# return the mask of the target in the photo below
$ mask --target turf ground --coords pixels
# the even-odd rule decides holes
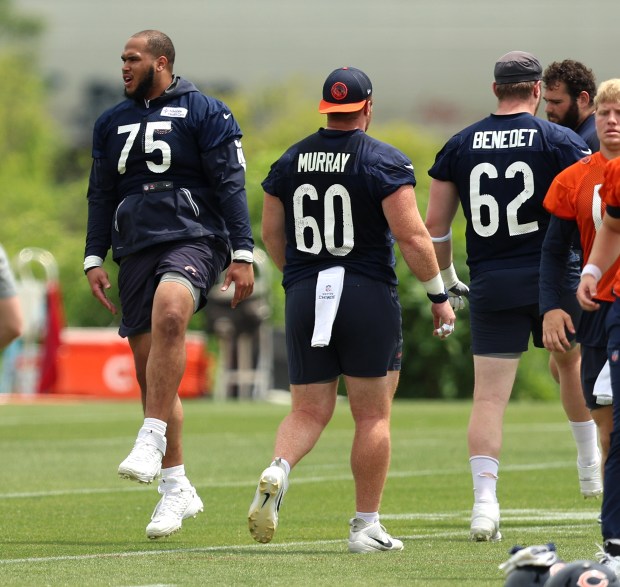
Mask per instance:
[[[601,501],[583,499],[578,491],[574,443],[558,403],[512,403],[507,411],[499,487],[504,540],[499,543],[472,543],[467,540],[472,494],[465,439],[470,403],[396,401],[393,414],[393,458],[382,506],[382,520],[389,532],[405,541],[404,552],[354,556],[347,552],[348,520],[354,514],[353,490],[348,461],[353,426],[345,400],[338,405],[336,414],[314,451],[292,472],[290,489],[283,502],[278,532],[270,545],[255,544],[247,530],[246,517],[259,474],[269,464],[276,428],[288,407],[264,403],[217,403],[207,400],[185,401],[186,422],[185,447],[187,471],[205,503],[205,513],[186,521],[181,532],[164,540],[149,541],[143,532],[158,498],[155,486],[142,486],[118,479],[115,469],[131,448],[142,419],[139,406],[132,402],[38,402],[0,405],[0,445],[2,452],[0,491],[0,586],[178,586],[367,585],[500,586],[505,580],[499,568],[511,546],[554,542],[562,559],[594,558],[601,531],[596,521]]]

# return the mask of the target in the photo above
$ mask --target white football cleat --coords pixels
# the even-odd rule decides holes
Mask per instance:
[[[470,540],[478,542],[488,541],[495,542],[500,541],[502,536],[499,530],[500,512],[498,503],[475,503],[472,510],[470,532]]]
[[[254,498],[248,513],[248,519],[249,531],[255,540],[262,543],[267,543],[271,541],[278,525],[278,513],[289,484],[287,475],[280,459],[276,459],[275,463],[263,471],[258,484]]]
[[[162,460],[166,450],[166,438],[155,434],[140,434],[137,439],[132,450],[126,459],[119,465],[118,474],[121,478],[137,481],[141,483],[151,483],[160,473]]]
[[[197,494],[194,487],[190,486],[186,488],[178,488],[166,491],[159,490],[162,496],[155,509],[151,517],[151,521],[146,528],[146,533],[149,539],[155,539],[168,536],[175,533],[181,529],[183,520],[191,517],[195,518],[198,514],[204,510],[203,502]]]
[[[601,474],[601,460],[599,454],[599,461],[593,465],[586,467],[581,467],[577,465],[579,480],[581,494],[586,498],[597,498],[603,494],[603,486]]]
[[[353,553],[367,553],[387,551],[398,551],[403,550],[403,542],[389,535],[384,527],[379,522],[369,523],[359,518],[354,518],[350,520],[350,533],[348,545],[349,551]]]

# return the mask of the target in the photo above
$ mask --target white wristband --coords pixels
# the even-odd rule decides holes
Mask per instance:
[[[86,270],[96,267],[101,267],[104,261],[100,256],[90,255],[85,258],[83,267],[85,272]]]
[[[453,264],[451,263],[449,267],[445,269],[440,270],[440,274],[444,282],[446,289],[450,289],[459,283],[459,280],[457,275]]]
[[[232,257],[233,262],[238,261],[249,263],[253,263],[253,252],[248,250],[234,250]]]
[[[452,234],[451,227],[449,231],[446,235],[438,237],[432,237],[431,235],[431,241],[434,243],[438,243],[447,242],[452,238]]]
[[[445,286],[440,274],[437,274],[436,276],[429,280],[421,283],[427,293],[433,295],[439,295],[445,293]]]
[[[582,278],[585,275],[591,275],[595,278],[596,282],[600,281],[602,275],[602,271],[597,265],[587,263],[584,267],[581,273]]]

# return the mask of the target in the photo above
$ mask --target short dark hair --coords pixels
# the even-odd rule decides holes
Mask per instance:
[[[528,99],[531,95],[535,86],[539,81],[526,81],[524,82],[502,84],[496,84],[495,89],[498,100],[513,99],[520,99],[524,100]]]
[[[543,82],[547,88],[561,82],[565,82],[569,95],[575,100],[582,91],[586,91],[590,97],[590,102],[592,105],[596,92],[596,84],[595,77],[591,69],[588,68],[583,64],[575,60],[567,59],[561,62],[553,62],[546,68],[543,74]]]
[[[175,57],[175,48],[170,38],[164,33],[158,30],[146,29],[131,36],[134,37],[144,37],[147,41],[147,47],[149,52],[155,57],[164,56],[167,58],[170,68],[174,65]]]

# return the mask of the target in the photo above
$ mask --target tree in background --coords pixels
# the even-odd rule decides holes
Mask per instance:
[[[0,65],[4,75],[0,95],[0,183],[4,189],[0,199],[1,239],[10,256],[25,247],[40,247],[51,252],[58,262],[67,324],[71,326],[114,326],[107,314],[100,312],[84,278],[82,268],[87,207],[86,190],[90,164],[90,146],[70,145],[46,109],[47,90],[37,65],[37,40],[43,28],[40,20],[15,14],[10,0],[0,0]],[[253,91],[251,95],[211,93],[229,104],[244,131],[244,149],[247,159],[247,189],[253,230],[258,246],[263,248],[260,236],[263,191],[260,185],[271,165],[289,145],[324,124],[324,119],[317,111],[317,100],[309,99],[315,94],[302,79],[294,79],[277,87]],[[405,269],[404,261],[398,255],[397,270],[400,281],[399,289],[403,312],[404,358],[398,397],[470,398],[473,387],[473,370],[469,342],[468,310],[458,313],[457,330],[448,340],[441,342],[431,336],[432,320],[428,301],[422,287]],[[392,144],[412,158],[418,182],[416,193],[421,213],[425,215],[429,182],[427,172],[444,137],[432,137],[407,122],[381,122],[379,114],[373,123],[373,136]],[[529,397],[554,398],[554,386],[547,373],[546,358],[531,349],[524,357],[514,394]],[[276,326],[282,326],[284,301],[279,272],[273,270],[273,319]],[[454,224],[455,264],[459,275],[467,276],[464,260],[464,224]],[[117,284],[115,263],[108,259],[106,265],[113,283]],[[198,315],[191,326],[202,330],[206,323],[204,315]],[[113,286],[112,299],[117,295]]]

